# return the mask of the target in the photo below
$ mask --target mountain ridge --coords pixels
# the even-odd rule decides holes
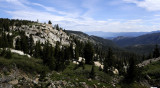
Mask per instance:
[[[160,33],[158,32],[156,33],[152,33],[143,35],[136,37],[126,37],[120,38],[118,37],[113,39],[114,42],[118,45],[123,47],[128,46],[136,45],[141,44],[145,44],[145,45],[149,44],[147,45],[154,44],[160,44]]]
[[[160,32],[160,30],[156,30],[158,31],[144,32],[107,32],[99,31],[85,32],[85,33],[89,35],[93,35],[101,37],[108,39],[112,39],[119,36],[130,37],[135,37],[146,34],[155,33]]]

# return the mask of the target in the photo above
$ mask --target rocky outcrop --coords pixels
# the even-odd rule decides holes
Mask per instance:
[[[142,67],[145,66],[154,62],[160,61],[160,57],[156,58],[146,60],[136,66]]]
[[[63,45],[70,45],[71,40],[69,35],[67,35],[64,31],[55,29],[55,28],[51,26],[53,25],[48,24],[44,24],[38,23],[34,25],[22,25],[19,27],[16,26],[12,27],[14,28],[10,27],[10,30],[15,31],[24,31],[26,36],[30,37],[28,36],[32,35],[34,42],[35,44],[37,41],[41,41],[39,42],[43,44],[48,41],[49,41],[49,43],[53,45],[54,47],[57,41],[61,43]],[[14,42],[13,46],[14,44],[15,46],[15,39],[19,37],[20,36],[16,36],[14,39],[13,44]]]
[[[70,35],[75,37],[77,39],[83,42],[88,42],[89,41],[93,43],[93,44],[97,44],[97,42],[96,41],[91,38],[93,37],[83,34],[70,33]]]
[[[103,66],[99,61],[94,61],[94,65],[101,68],[102,70],[104,68],[104,64]]]
[[[62,74],[57,72],[53,72],[46,74],[46,75],[43,80],[38,73],[34,75],[32,74],[28,74],[20,70],[16,67],[16,65],[11,69],[5,67],[1,70],[0,75],[1,75],[0,80],[0,88],[97,88],[97,85],[93,84],[95,85],[89,85],[85,82],[81,81],[79,82],[78,80],[80,79],[74,79],[77,81],[73,82],[75,81],[69,81],[65,80],[65,77],[64,79],[54,80],[53,81],[52,76],[55,74],[60,74],[58,75]],[[92,81],[91,78],[90,81]],[[7,75],[6,73],[7,71]]]
[[[13,49],[10,49],[12,53],[16,53],[20,55],[25,55],[29,58],[30,58],[32,57],[28,54],[26,54],[22,51]]]

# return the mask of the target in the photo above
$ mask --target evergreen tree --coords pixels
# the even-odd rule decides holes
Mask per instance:
[[[34,55],[33,53],[34,57],[39,58],[43,55],[41,55],[42,53],[41,54],[42,51],[40,41],[36,42],[36,44],[34,50]]]
[[[28,54],[29,52],[29,43],[28,45],[29,41],[29,38],[26,36],[21,36],[21,47],[23,52]]]
[[[95,66],[93,64],[92,67],[90,74],[89,73],[90,78],[94,79],[95,77]]]
[[[6,54],[6,49],[4,47],[0,55],[3,56],[7,55]]]
[[[108,69],[109,67],[107,58],[105,58],[104,62],[104,66],[103,71],[107,73],[108,73]]]
[[[31,34],[29,37],[29,54],[32,55],[33,55],[34,43],[32,36]]]
[[[55,68],[55,62],[54,55],[54,51],[53,47],[48,43],[50,42],[46,42],[43,48],[43,53],[42,60],[43,58],[43,63],[49,67],[51,69],[49,70],[54,70]]]
[[[85,45],[84,50],[84,55],[86,62],[86,64],[93,64],[93,60],[94,50],[92,44],[89,42]]]
[[[156,58],[160,56],[160,54],[159,49],[157,44],[156,43],[155,48],[153,52],[153,58]]]
[[[55,56],[54,54],[55,58],[59,58],[60,56],[59,52],[60,54],[60,42],[56,42],[55,51]]]
[[[16,39],[15,48],[17,50],[21,50],[21,47],[20,38],[18,38]]]
[[[13,39],[9,34],[8,32],[7,37],[8,43],[8,47],[12,48],[13,46]]]
[[[6,49],[4,47],[0,55],[1,56],[6,57],[4,58],[11,59],[12,58],[12,54],[10,50],[11,49]]]
[[[103,70],[101,66],[99,66],[99,71],[102,71]]]
[[[6,52],[5,58],[10,59],[12,58],[12,54],[9,48]]]
[[[66,67],[66,61],[64,55],[65,57],[64,52],[64,47],[63,47],[60,52],[59,63],[58,61],[59,67],[59,71],[63,71]]]
[[[139,71],[137,66],[136,65],[136,58],[135,60],[133,56],[132,56],[129,61],[129,67],[127,71],[127,73],[124,79],[124,82],[128,83],[132,83],[138,79],[138,75],[140,75],[140,71]]]
[[[3,48],[7,48],[9,46],[7,36],[5,32],[2,32],[1,39],[1,47]]]
[[[71,59],[72,58],[74,57],[73,48],[73,44],[71,42],[69,49]]]
[[[57,25],[54,26],[56,26],[56,30],[60,30],[58,23]]]
[[[147,60],[148,59],[154,58],[153,57],[152,53],[148,53],[150,54],[147,56]]]
[[[114,60],[113,53],[111,48],[109,48],[107,55],[107,56],[104,61],[104,72],[108,73],[110,71],[108,70],[112,68],[113,65],[114,67]]]
[[[71,56],[67,55],[64,54],[67,54],[66,48],[68,50],[66,47],[61,46],[61,49],[60,46],[60,42],[56,42],[55,51],[55,56],[54,54],[55,58],[56,61],[54,62],[56,63],[55,66],[56,64],[55,69],[57,71],[62,71],[67,67],[65,66],[69,64],[68,60],[69,62],[69,57]],[[68,57],[65,57],[66,56]]]
[[[52,23],[49,19],[48,24],[52,24]]]
[[[61,58],[60,46],[60,42],[56,42],[55,51],[55,55],[54,55],[56,60],[55,64],[56,62],[55,66],[56,64],[55,69],[57,71],[61,70],[61,65],[60,67],[61,63],[61,59],[60,56]]]
[[[75,51],[75,59],[78,60],[79,56],[79,51],[78,46],[76,46]]]
[[[70,47],[65,47],[64,52],[64,59],[69,61],[71,58],[71,54]]]

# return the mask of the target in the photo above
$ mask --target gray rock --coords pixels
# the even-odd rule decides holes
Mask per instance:
[[[13,85],[17,85],[18,84],[18,80],[13,80],[8,82]]]
[[[94,86],[93,84],[94,88],[98,88],[94,83]]]
[[[0,86],[0,88],[13,88],[13,85],[6,83],[1,83]]]

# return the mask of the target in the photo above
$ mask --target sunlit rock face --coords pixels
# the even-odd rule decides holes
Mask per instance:
[[[34,42],[35,43],[39,41],[41,41],[39,42],[43,44],[48,41],[49,41],[49,43],[53,45],[54,47],[57,41],[61,43],[62,45],[66,45],[69,46],[71,41],[69,35],[67,35],[64,31],[55,29],[55,28],[51,26],[53,25],[47,24],[42,24],[38,23],[40,24],[30,25],[21,25],[20,27],[14,26],[15,27],[10,27],[10,30],[15,31],[24,31],[26,36],[30,37],[28,36],[32,35]],[[16,38],[19,36],[14,37]]]

